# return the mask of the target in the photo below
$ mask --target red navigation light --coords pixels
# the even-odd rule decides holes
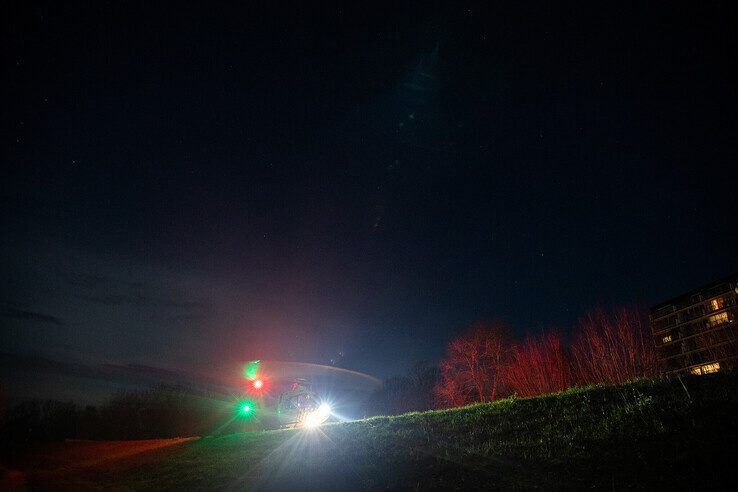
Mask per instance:
[[[253,387],[258,390],[262,388],[264,385],[264,384],[263,380],[259,379],[257,379],[253,381]]]

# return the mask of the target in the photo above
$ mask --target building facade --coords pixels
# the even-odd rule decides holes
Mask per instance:
[[[726,278],[715,282],[655,306],[650,311],[651,329],[661,369],[665,374],[689,373],[698,375],[716,372],[738,364],[738,273]]]

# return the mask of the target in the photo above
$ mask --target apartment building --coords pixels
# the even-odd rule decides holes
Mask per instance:
[[[700,375],[719,371],[738,363],[738,272],[730,277],[714,282],[655,306],[650,311],[652,333],[662,371],[667,374],[686,373]]]

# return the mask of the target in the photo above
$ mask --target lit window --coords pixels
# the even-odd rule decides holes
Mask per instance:
[[[718,372],[720,369],[720,364],[717,362],[708,364],[692,368],[690,372],[695,375],[700,375]]]
[[[709,364],[702,366],[703,372],[703,374],[710,373],[718,372],[720,369],[720,364],[716,362],[716,363]]]
[[[672,341],[672,336],[670,335],[663,337],[662,340],[663,343],[667,343]]]
[[[724,300],[722,297],[718,297],[720,298],[712,299],[710,302],[711,309],[714,311],[721,309],[724,307]]]
[[[723,312],[715,315],[710,316],[708,319],[708,326],[711,327],[719,325],[728,322],[728,316],[727,312]]]

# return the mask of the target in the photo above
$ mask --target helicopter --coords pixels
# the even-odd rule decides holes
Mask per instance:
[[[319,396],[313,391],[310,383],[305,378],[296,378],[289,383],[289,389],[279,394],[277,405],[277,419],[280,427],[303,427],[312,428],[321,425],[332,417],[332,409],[329,403],[320,400]]]
[[[326,396],[318,391],[308,377],[296,377],[293,371],[284,371],[284,364],[277,366],[273,363],[271,368],[264,367],[258,359],[245,364],[244,373],[247,380],[246,399],[239,401],[238,408],[242,417],[256,417],[260,427],[268,429],[283,428],[315,428],[330,420],[337,420],[331,404]],[[310,374],[309,370],[302,368],[300,372]]]

